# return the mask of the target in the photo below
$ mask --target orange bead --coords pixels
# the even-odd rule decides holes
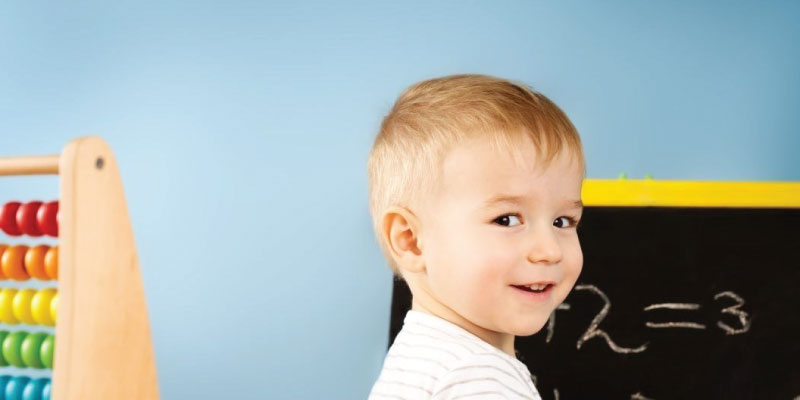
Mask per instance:
[[[2,269],[3,274],[12,279],[20,281],[29,279],[30,277],[24,267],[24,260],[25,254],[28,250],[28,246],[22,245],[14,245],[5,250],[0,258],[0,269]]]
[[[28,250],[25,255],[24,262],[25,268],[28,274],[33,277],[40,280],[49,280],[50,278],[45,269],[45,256],[50,247],[46,245],[38,245]]]
[[[8,247],[8,245],[2,244],[0,244],[0,260],[2,259],[2,255]],[[0,268],[0,280],[4,280],[8,278],[2,272],[2,268]]]
[[[58,280],[58,246],[53,246],[47,250],[44,260],[44,265],[46,273],[50,279]]]

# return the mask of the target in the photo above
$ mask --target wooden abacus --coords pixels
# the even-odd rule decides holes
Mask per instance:
[[[60,155],[0,158],[0,175],[59,175],[60,199],[58,222],[58,312],[55,334],[56,341],[50,397],[57,400],[158,399],[157,378],[145,300],[138,259],[118,169],[110,147],[101,138],[87,137],[70,141]]]

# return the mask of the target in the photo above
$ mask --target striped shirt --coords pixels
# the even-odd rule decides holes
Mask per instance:
[[[473,400],[486,399],[541,400],[532,380],[530,372],[522,362],[486,342],[462,328],[448,321],[426,313],[409,310],[404,319],[404,325],[387,353],[381,373],[371,390],[369,400],[401,399],[405,400],[416,399],[452,400],[461,399]]]

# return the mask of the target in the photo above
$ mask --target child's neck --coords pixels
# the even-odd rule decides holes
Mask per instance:
[[[486,329],[475,324],[463,317],[450,308],[438,303],[427,304],[412,297],[412,310],[426,313],[446,320],[466,330],[484,341],[506,353],[516,358],[514,346],[514,342],[515,336],[511,334],[493,331]]]

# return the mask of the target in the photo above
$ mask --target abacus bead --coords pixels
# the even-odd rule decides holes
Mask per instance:
[[[21,232],[24,234],[35,237],[41,236],[42,234],[36,219],[36,215],[42,203],[41,201],[32,201],[22,204],[19,208],[16,215],[17,225]]]
[[[0,244],[0,280],[4,280],[8,278],[5,276],[6,275],[2,273],[2,256],[8,248],[9,246],[4,244]]]
[[[13,305],[14,316],[21,322],[26,324],[35,325],[36,323],[32,314],[31,305],[33,297],[37,291],[33,289],[27,288],[19,291],[14,298]]]
[[[58,246],[52,246],[47,252],[45,256],[45,268],[46,272],[50,279],[57,280],[58,276]]]
[[[29,381],[23,392],[22,400],[42,400],[42,393],[45,387],[49,383],[49,379],[45,378],[40,378]]]
[[[24,259],[25,255],[28,250],[28,246],[22,245],[15,245],[6,249],[0,258],[0,269],[2,269],[4,275],[9,278],[20,281],[29,279],[29,276],[24,267]]]
[[[38,245],[28,249],[25,254],[24,261],[24,266],[26,271],[30,276],[40,280],[48,280],[50,279],[45,269],[45,256],[50,247],[47,245]]]
[[[59,204],[57,200],[43,204],[38,210],[37,215],[37,222],[42,233],[54,237],[58,237],[58,224],[57,217]]]
[[[19,323],[19,321],[14,314],[13,309],[13,303],[15,297],[19,290],[11,288],[7,288],[0,290],[0,322],[2,322],[11,325],[15,325]]]
[[[56,289],[52,288],[40,289],[33,297],[31,304],[31,309],[34,321],[39,324],[48,326],[52,326],[56,323],[52,318],[50,309],[52,300],[56,294]]]
[[[9,335],[9,331],[0,331],[0,350],[2,350],[2,344],[7,336]],[[9,364],[2,355],[2,351],[0,351],[0,366],[4,367],[9,365]],[[0,393],[4,391],[4,388],[5,384],[3,383],[4,384],[0,384]]]
[[[0,400],[5,400],[5,393],[6,387],[12,378],[11,376],[7,375],[3,375],[1,376],[0,377]]]
[[[23,362],[26,366],[38,369],[44,368],[44,364],[42,362],[40,354],[41,346],[48,334],[39,332],[30,334],[23,340],[21,347],[21,357]]]
[[[54,360],[55,344],[55,339],[54,335],[50,334],[44,339],[41,345],[40,352],[40,357],[43,365],[47,368],[52,369]]]
[[[26,385],[27,385],[30,380],[30,378],[22,376],[17,376],[12,378],[9,382],[6,387],[5,396],[5,400],[23,400],[22,396]]]
[[[2,352],[5,359],[9,364],[17,367],[24,368],[25,365],[21,357],[21,346],[23,341],[27,335],[27,332],[17,331],[9,334],[4,340],[2,344]]]
[[[21,204],[20,202],[7,202],[0,210],[0,227],[5,233],[9,235],[16,236],[22,234],[17,225],[16,216],[19,208]]]
[[[42,390],[42,399],[40,400],[50,400],[51,396],[51,380],[48,380],[43,389]]]
[[[57,322],[57,314],[59,301],[58,298],[59,298],[57,292],[56,295],[52,298],[50,306],[50,312],[52,320],[54,326]]]

